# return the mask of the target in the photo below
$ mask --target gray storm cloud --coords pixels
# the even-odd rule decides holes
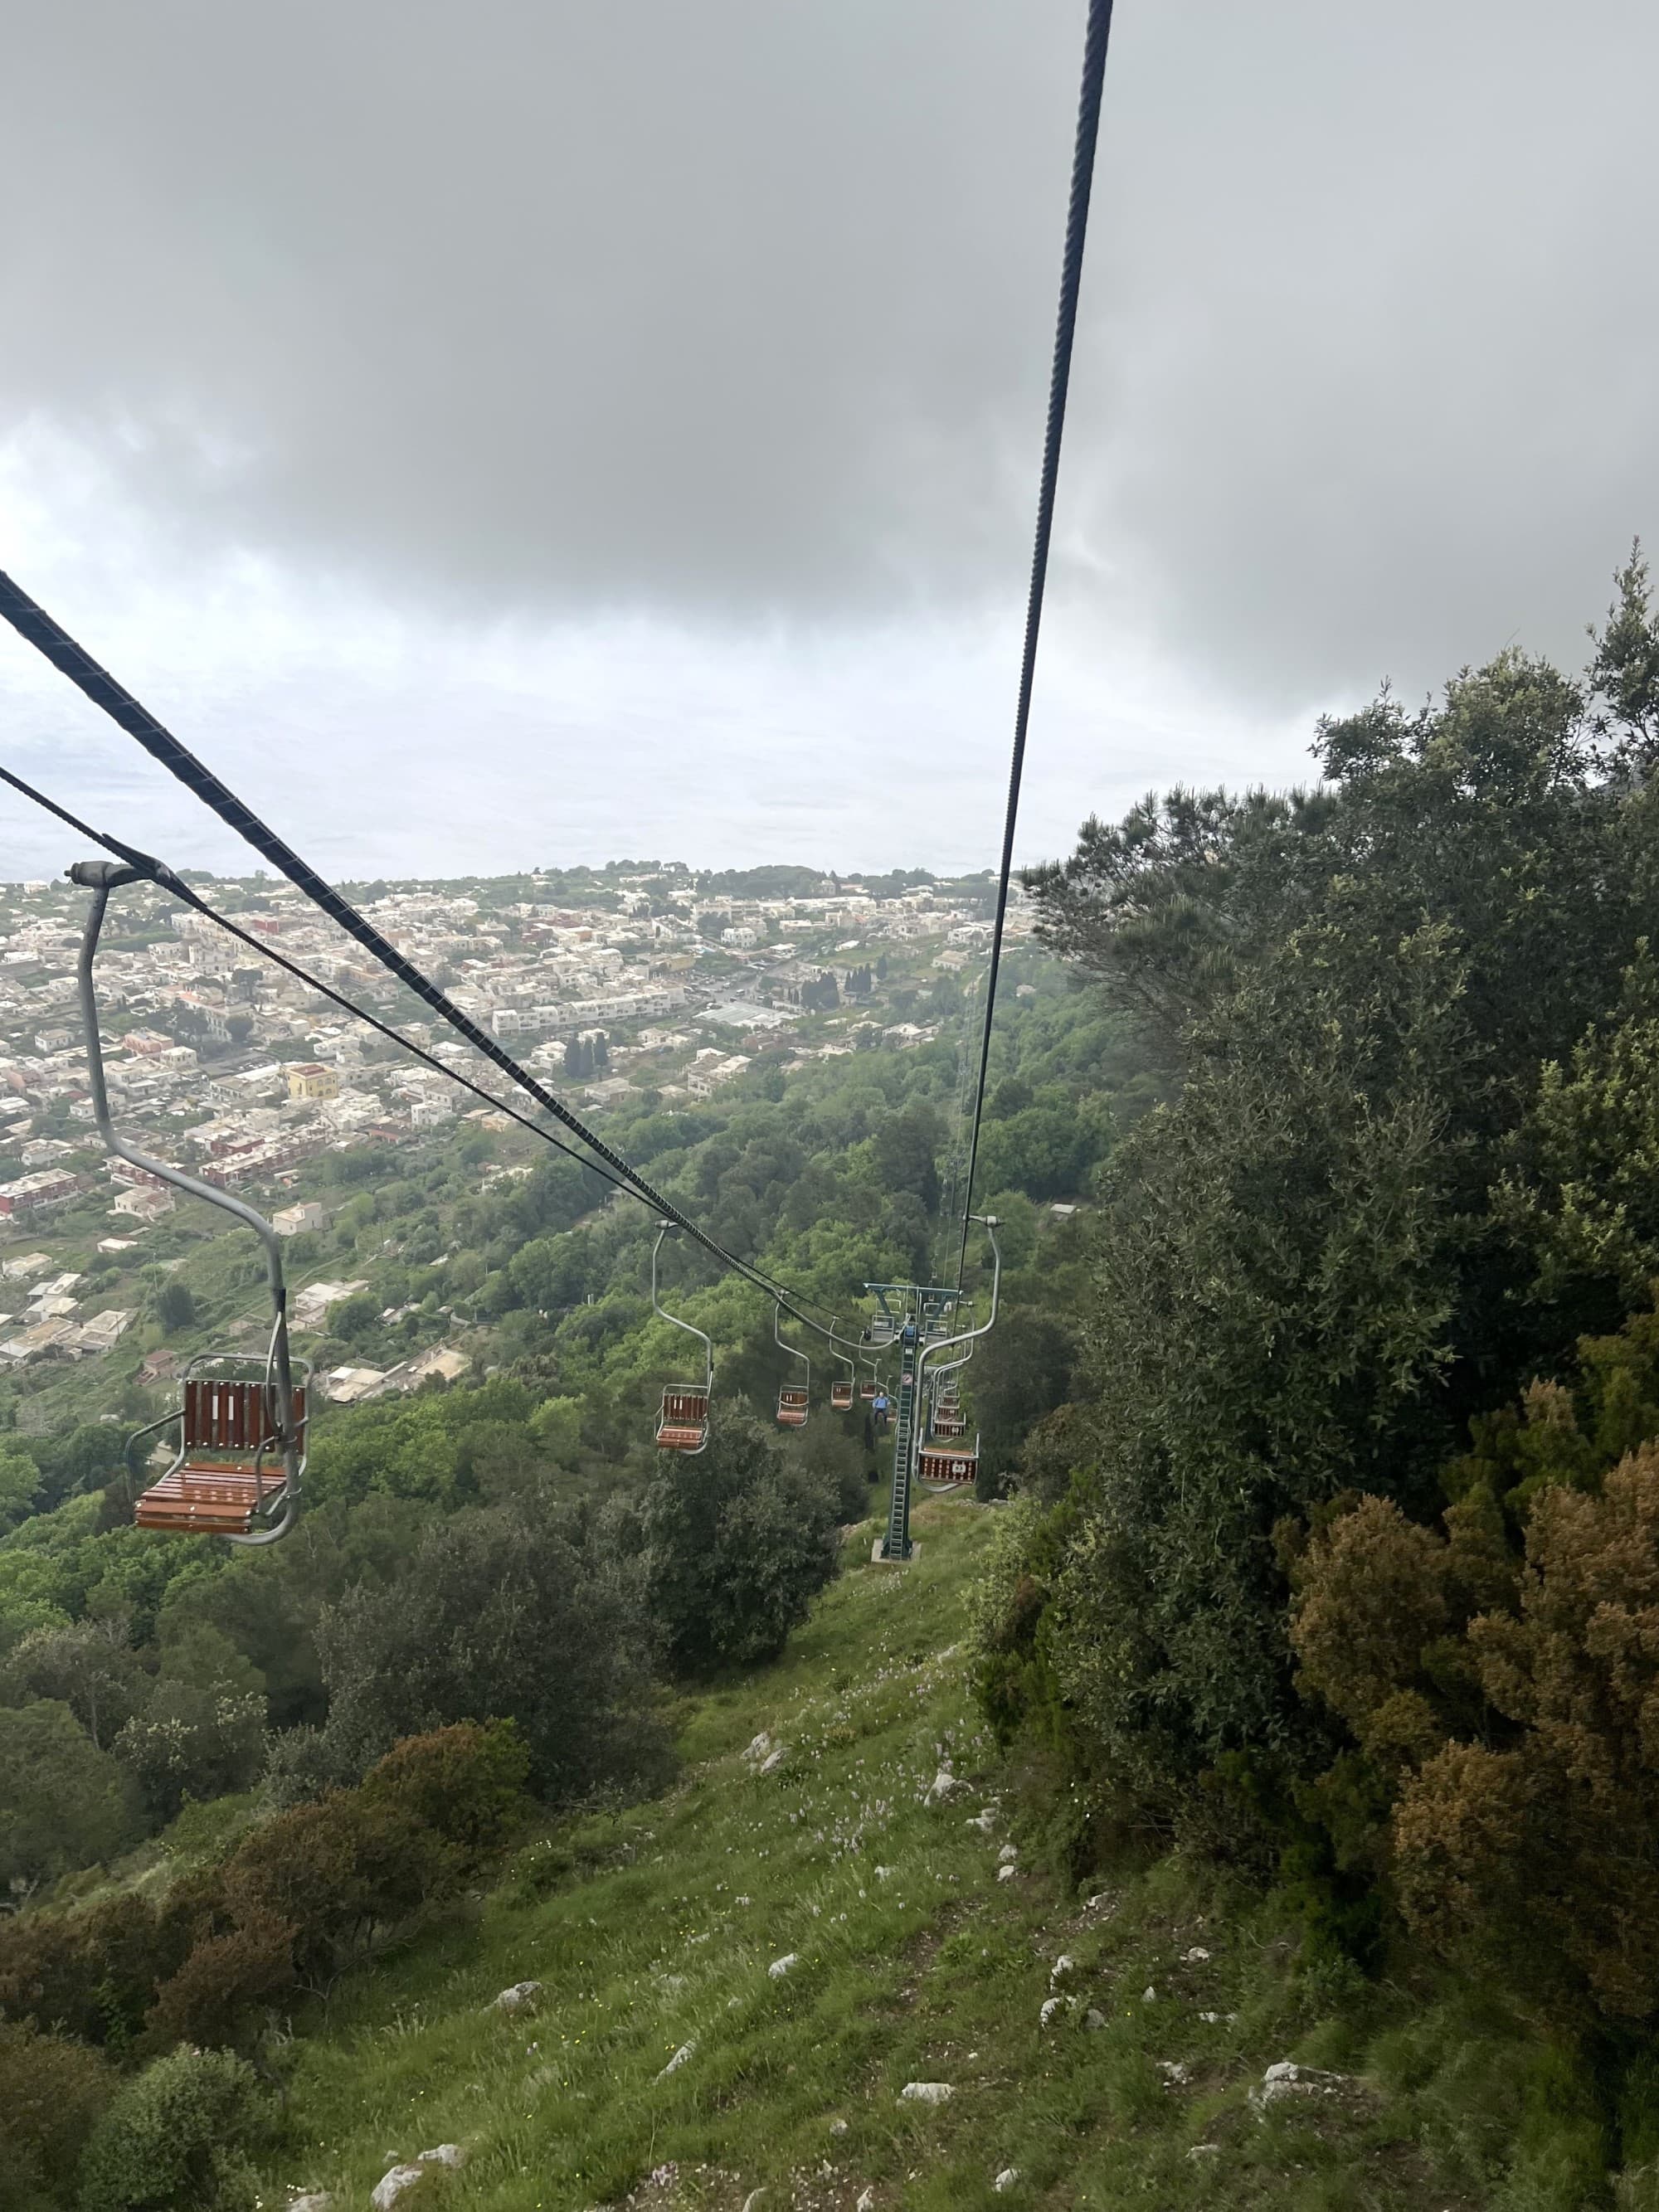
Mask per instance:
[[[691,623],[866,624],[918,608],[965,611],[1017,597],[1034,488],[1083,15],[1080,0],[447,0],[1,1],[0,172],[11,215],[0,238],[0,433],[45,421],[88,440],[186,549],[247,548],[404,599],[560,617],[630,609]],[[1409,0],[1384,11],[1328,0],[1119,0],[1061,521],[1061,606],[1070,624],[1125,617],[1237,696],[1282,704],[1387,672],[1415,687],[1512,636],[1571,654],[1623,546],[1656,513],[1655,143],[1648,112],[1659,58],[1659,13],[1642,0]]]

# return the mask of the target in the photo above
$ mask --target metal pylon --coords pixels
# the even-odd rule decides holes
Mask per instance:
[[[908,1524],[914,1438],[917,1410],[916,1355],[919,1334],[914,1322],[906,1323],[900,1338],[901,1365],[895,1425],[894,1469],[888,1528],[880,1555],[886,1559],[908,1560],[912,1549]]]

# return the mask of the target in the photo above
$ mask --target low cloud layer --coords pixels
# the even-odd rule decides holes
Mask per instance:
[[[705,668],[789,671],[732,741],[705,727],[706,784],[751,791],[760,843],[787,818],[738,767],[843,695],[878,757],[904,737],[880,698],[896,631],[908,676],[957,719],[934,773],[994,784],[1007,699],[964,700],[961,674],[1017,615],[1023,593],[1084,9],[1073,0],[646,0],[623,9],[558,0],[294,0],[274,10],[213,0],[1,0],[0,179],[15,216],[0,238],[0,447],[34,504],[0,554],[35,551],[68,618],[106,635],[151,612],[148,643],[205,714],[263,574],[300,642],[258,712],[339,657],[342,610],[360,623],[362,683],[401,684],[418,732],[423,632],[482,669],[504,624],[544,670],[557,638],[647,653],[664,708],[687,638]],[[1659,510],[1658,306],[1650,278],[1659,13],[1633,0],[1547,11],[1538,0],[1412,0],[1382,14],[1309,0],[1118,0],[1060,524],[1053,696],[1099,734],[1065,805],[1072,817],[1147,780],[1280,769],[1261,733],[1389,676],[1413,692],[1513,639],[1574,659],[1617,557]],[[1139,775],[1150,670],[1167,671],[1170,757]],[[86,482],[102,485],[118,533],[88,515]]]

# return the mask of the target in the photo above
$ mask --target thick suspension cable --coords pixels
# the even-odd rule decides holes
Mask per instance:
[[[88,839],[136,868],[141,876],[216,925],[345,1012],[355,1017],[420,1061],[449,1079],[635,1202],[653,1206],[655,1200],[597,1161],[580,1154],[542,1123],[534,1121],[420,1045],[210,906],[168,866],[106,832],[99,831],[11,771],[0,765],[0,780]],[[717,1243],[678,1211],[670,1218],[720,1263],[781,1304],[790,1316],[834,1343],[854,1346],[800,1310],[796,1295]]]
[[[1090,0],[1037,508],[1033,558],[1020,674],[994,924],[988,968],[981,1049],[963,1198],[963,1216],[957,1278],[959,1290],[965,1265],[975,1176],[989,1062],[995,1002],[1012,873],[1013,849],[1049,557],[1061,445],[1064,433],[1113,0]]]

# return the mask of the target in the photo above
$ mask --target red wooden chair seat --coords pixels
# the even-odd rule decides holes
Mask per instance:
[[[268,1509],[278,1500],[284,1486],[280,1462],[274,1474],[261,1480],[247,1467],[187,1464],[169,1471],[143,1493],[135,1510],[135,1524],[144,1528],[198,1533],[249,1533],[262,1507]]]

